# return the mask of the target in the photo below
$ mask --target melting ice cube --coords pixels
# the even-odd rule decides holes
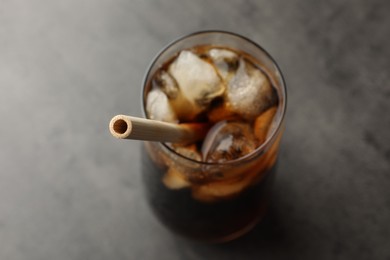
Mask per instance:
[[[153,83],[154,84],[153,86],[160,89],[165,93],[169,100],[170,99],[176,99],[179,94],[179,90],[176,82],[168,73],[164,71],[160,71],[156,76]]]
[[[218,123],[210,129],[203,143],[202,150],[202,154],[205,161],[210,162],[223,162],[240,158],[250,153],[256,149],[258,141],[257,140],[250,125],[242,122],[233,122],[223,121]]]
[[[230,81],[227,88],[226,94],[229,105],[232,110],[245,118],[252,120],[263,111],[272,105],[275,100],[275,93],[266,75],[259,69],[255,67],[241,58],[239,62],[239,66],[236,73]]]
[[[277,111],[277,106],[274,106],[268,109],[259,116],[256,119],[254,123],[254,133],[260,143],[262,143],[267,139],[269,132],[270,129],[272,125],[272,122],[274,118]]]
[[[237,178],[229,179],[221,181],[217,181],[208,183],[201,185],[195,185],[192,189],[192,196],[196,199],[205,202],[216,202],[222,199],[228,199],[237,195],[246,188],[253,183],[256,178],[259,174],[255,171],[251,171],[246,174]]]
[[[209,51],[209,55],[213,61],[219,73],[224,80],[227,81],[233,76],[238,66],[238,62],[239,60],[238,56],[235,52],[225,49],[218,48],[214,48]]]
[[[164,176],[162,180],[166,187],[167,187],[170,189],[180,189],[191,186],[190,185],[190,184],[183,173],[179,172],[175,167],[170,167],[169,169]]]
[[[174,144],[173,147],[174,150],[178,153],[190,159],[197,161],[201,161],[202,159],[200,154],[197,150],[196,145],[194,144],[186,146],[180,146],[176,144]]]
[[[169,67],[168,71],[176,81],[178,85],[182,95],[187,102],[187,109],[191,108],[192,112],[192,116],[204,111],[213,99],[224,94],[225,86],[218,75],[214,67],[208,62],[202,59],[190,51],[181,51],[179,55],[173,63]]]
[[[150,119],[151,119],[168,122],[177,122],[177,118],[175,113],[173,110],[165,93],[160,90],[160,89],[157,88],[150,91],[147,96],[146,105],[146,110]]]

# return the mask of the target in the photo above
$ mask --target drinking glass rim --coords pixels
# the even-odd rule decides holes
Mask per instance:
[[[222,34],[239,38],[251,44],[263,52],[276,68],[280,75],[282,92],[282,97],[284,101],[280,117],[278,118],[277,125],[272,132],[263,143],[250,153],[236,159],[223,162],[208,162],[198,161],[187,157],[177,152],[165,143],[161,142],[157,142],[162,148],[175,155],[189,162],[201,165],[218,166],[230,166],[251,160],[261,153],[276,136],[281,129],[286,112],[287,104],[287,92],[285,80],[282,72],[275,60],[262,46],[245,36],[233,32],[221,30],[201,30],[178,37],[163,47],[154,57],[148,67],[143,79],[142,90],[141,94],[142,110],[143,117],[147,118],[145,107],[144,93],[148,82],[148,78],[154,65],[167,50],[176,44],[182,41],[199,35],[210,34]]]

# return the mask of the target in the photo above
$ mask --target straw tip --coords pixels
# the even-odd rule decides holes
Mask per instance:
[[[132,125],[131,121],[127,116],[123,115],[116,115],[110,120],[109,127],[110,133],[115,137],[120,139],[124,139],[130,135],[132,129]]]

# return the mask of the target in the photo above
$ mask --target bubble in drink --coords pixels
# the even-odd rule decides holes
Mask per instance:
[[[181,94],[185,101],[182,100],[180,109],[184,109],[188,111],[187,115],[181,114],[182,118],[187,119],[192,119],[205,110],[213,99],[224,94],[225,86],[221,80],[214,67],[208,62],[202,59],[191,51],[181,51],[179,55],[169,67],[168,71],[176,81],[181,92]]]
[[[256,149],[258,141],[257,140],[250,125],[242,122],[232,122],[224,121],[217,124],[210,130],[203,143],[202,151],[205,162],[216,162],[220,163],[240,158],[250,153]]]
[[[239,114],[249,120],[253,119],[269,107],[276,101],[275,92],[266,75],[259,69],[244,59],[242,57],[239,62],[239,66],[235,74],[228,84],[226,94],[228,105],[232,111]]]
[[[165,93],[161,90],[157,88],[150,91],[147,96],[146,105],[146,110],[150,118],[156,120],[168,122],[177,122],[177,117],[171,106]]]

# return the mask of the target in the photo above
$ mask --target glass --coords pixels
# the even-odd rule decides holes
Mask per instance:
[[[260,46],[248,39],[234,33],[218,31],[205,31],[191,34],[175,41],[162,50],[153,61],[145,77],[143,86],[143,110],[146,117],[145,103],[146,95],[151,87],[151,80],[156,71],[181,50],[201,45],[209,45],[226,47],[245,53],[251,57],[253,63],[266,73],[278,95],[278,108],[267,140],[253,152],[240,158],[222,163],[210,163],[196,161],[177,153],[167,144],[155,142],[144,142],[142,158],[142,174],[144,190],[147,200],[158,219],[167,227],[176,233],[192,239],[211,242],[223,242],[232,240],[239,237],[249,231],[261,220],[265,213],[269,199],[270,190],[275,174],[275,168],[278,150],[283,130],[283,124],[286,107],[286,93],[285,84],[280,70],[270,55]],[[177,178],[177,186],[167,188],[164,182],[168,172],[173,175],[178,172],[182,173],[185,177],[182,184]]]

